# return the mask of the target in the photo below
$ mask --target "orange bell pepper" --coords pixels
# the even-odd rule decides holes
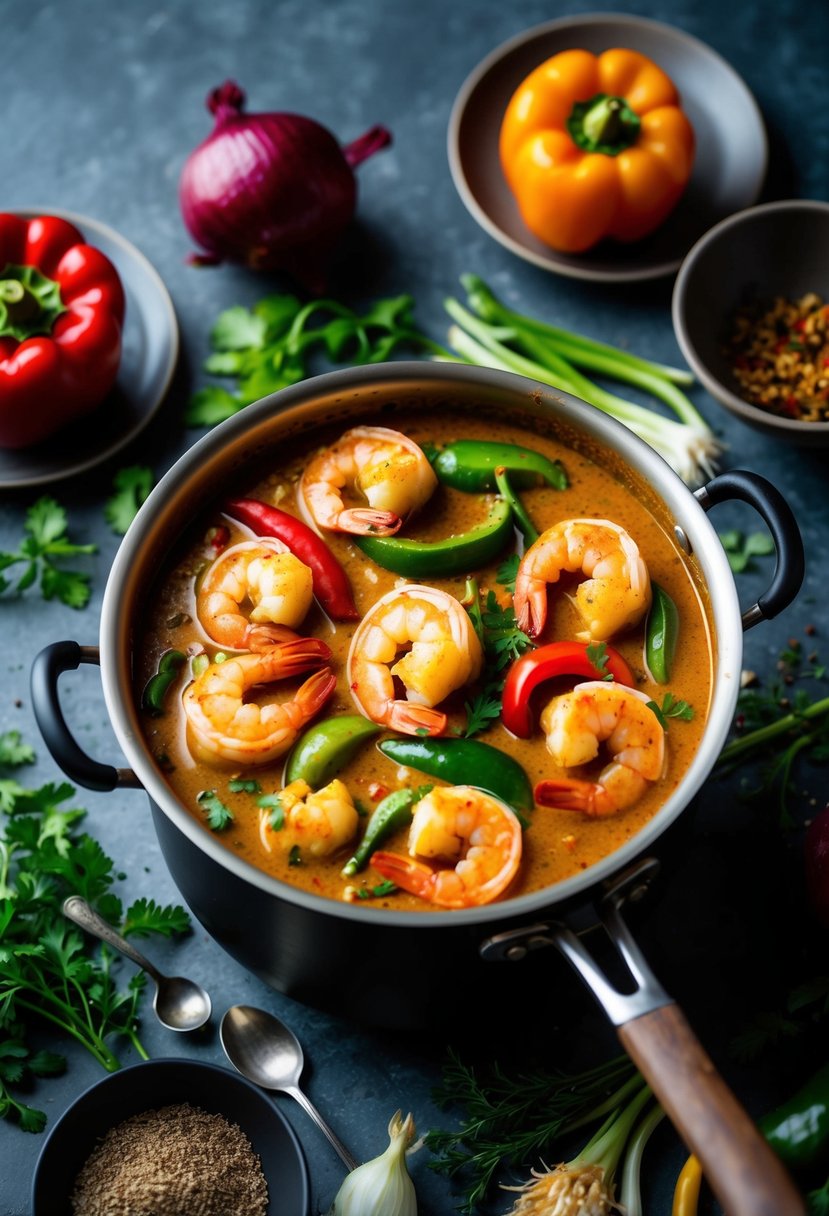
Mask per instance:
[[[544,62],[523,81],[509,102],[500,131],[499,149],[502,168],[526,226],[541,240],[559,252],[583,253],[608,236],[622,242],[635,242],[658,227],[677,204],[690,178],[694,151],[694,133],[672,81],[656,64],[635,50],[615,48],[596,56],[584,50],[563,51]]]

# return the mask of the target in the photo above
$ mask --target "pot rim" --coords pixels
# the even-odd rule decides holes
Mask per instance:
[[[219,425],[183,453],[153,489],[131,525],[116,554],[104,592],[100,629],[101,672],[105,704],[119,744],[149,798],[194,845],[234,875],[281,899],[324,914],[372,924],[432,928],[466,926],[530,915],[571,900],[619,873],[647,851],[687,807],[710,774],[731,726],[739,688],[742,654],[742,620],[733,576],[716,532],[698,500],[663,458],[622,424],[576,397],[512,373],[457,364],[402,361],[340,370],[320,375],[262,398]],[[130,656],[123,655],[122,591],[145,546],[148,529],[176,493],[199,478],[206,464],[215,462],[259,426],[272,420],[276,431],[332,394],[356,398],[366,392],[365,409],[367,413],[383,388],[386,401],[394,395],[395,386],[411,389],[419,383],[434,390],[440,384],[471,385],[510,398],[510,405],[536,415],[552,409],[569,427],[612,451],[651,487],[688,539],[709,594],[716,651],[708,718],[700,746],[680,784],[653,817],[621,847],[576,875],[538,891],[472,909],[418,912],[367,907],[312,894],[278,880],[231,852],[208,829],[202,829],[181,804],[152,761],[134,709]]]

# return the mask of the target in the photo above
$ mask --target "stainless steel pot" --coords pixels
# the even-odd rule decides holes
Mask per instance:
[[[783,609],[803,581],[803,550],[796,522],[774,486],[750,473],[727,473],[693,494],[655,453],[623,426],[574,398],[509,374],[454,365],[397,363],[324,375],[264,399],[212,431],[177,462],[150,495],[121,545],[107,582],[98,648],[58,642],[38,655],[32,673],[33,705],[46,744],[72,781],[96,789],[143,786],[149,795],[157,837],[172,876],[194,914],[223,947],[268,983],[300,1000],[369,1022],[401,1027],[427,1026],[452,990],[457,1010],[491,1010],[506,987],[513,1007],[542,1000],[550,968],[539,947],[554,945],[585,979],[686,1141],[698,1155],[730,1216],[781,1216],[802,1211],[795,1190],[747,1116],[720,1079],[681,1013],[650,972],[620,913],[624,900],[642,891],[656,863],[643,859],[677,819],[710,773],[729,731],[739,687],[743,630]],[[400,913],[327,900],[282,884],[229,852],[179,804],[146,748],[131,681],[132,652],[144,598],[186,523],[217,504],[232,485],[250,483],[266,460],[278,458],[279,444],[335,421],[345,427],[359,417],[390,423],[399,409],[438,410],[448,407],[520,420],[528,430],[547,429],[617,467],[638,494],[658,498],[673,521],[679,544],[694,556],[711,596],[717,667],[709,716],[701,746],[682,782],[651,821],[615,854],[552,888],[486,907],[441,913]],[[726,557],[705,512],[728,497],[749,501],[767,521],[777,548],[777,568],[767,593],[742,613]],[[61,672],[99,661],[108,713],[130,767],[121,769],[99,764],[81,751],[62,718],[57,686]],[[615,990],[586,949],[585,930],[603,925],[633,977],[632,996]],[[505,984],[490,959],[524,960]]]

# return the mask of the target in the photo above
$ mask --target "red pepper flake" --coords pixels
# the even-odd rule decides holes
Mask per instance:
[[[371,782],[368,787],[368,794],[371,799],[375,801],[378,801],[385,797],[389,792],[388,787],[379,782]]]
[[[229,529],[224,525],[218,525],[210,528],[206,534],[205,539],[206,545],[210,548],[218,555],[225,549],[229,541],[230,537]]]

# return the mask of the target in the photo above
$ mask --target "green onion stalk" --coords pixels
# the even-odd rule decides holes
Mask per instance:
[[[679,385],[691,382],[690,374],[663,364],[652,362],[592,339],[565,331],[507,309],[477,276],[463,275],[469,309],[451,297],[443,303],[453,323],[448,335],[449,345],[461,360],[474,365],[516,372],[578,397],[620,421],[661,454],[687,484],[694,485],[712,475],[722,447],[709,426]],[[647,391],[672,409],[677,418],[668,418],[644,406],[629,401],[597,385],[583,373],[584,368]]]
[[[531,1171],[531,1178],[524,1184],[502,1188],[519,1194],[508,1216],[610,1216],[614,1213],[624,1213],[628,1216],[642,1216],[639,1169],[645,1144],[664,1114],[658,1105],[637,1125],[641,1113],[652,1097],[651,1089],[637,1075],[626,1089],[634,1094],[626,1104],[615,1108],[576,1157],[566,1163]],[[615,1175],[624,1154],[626,1160],[619,1200],[615,1197]]]

